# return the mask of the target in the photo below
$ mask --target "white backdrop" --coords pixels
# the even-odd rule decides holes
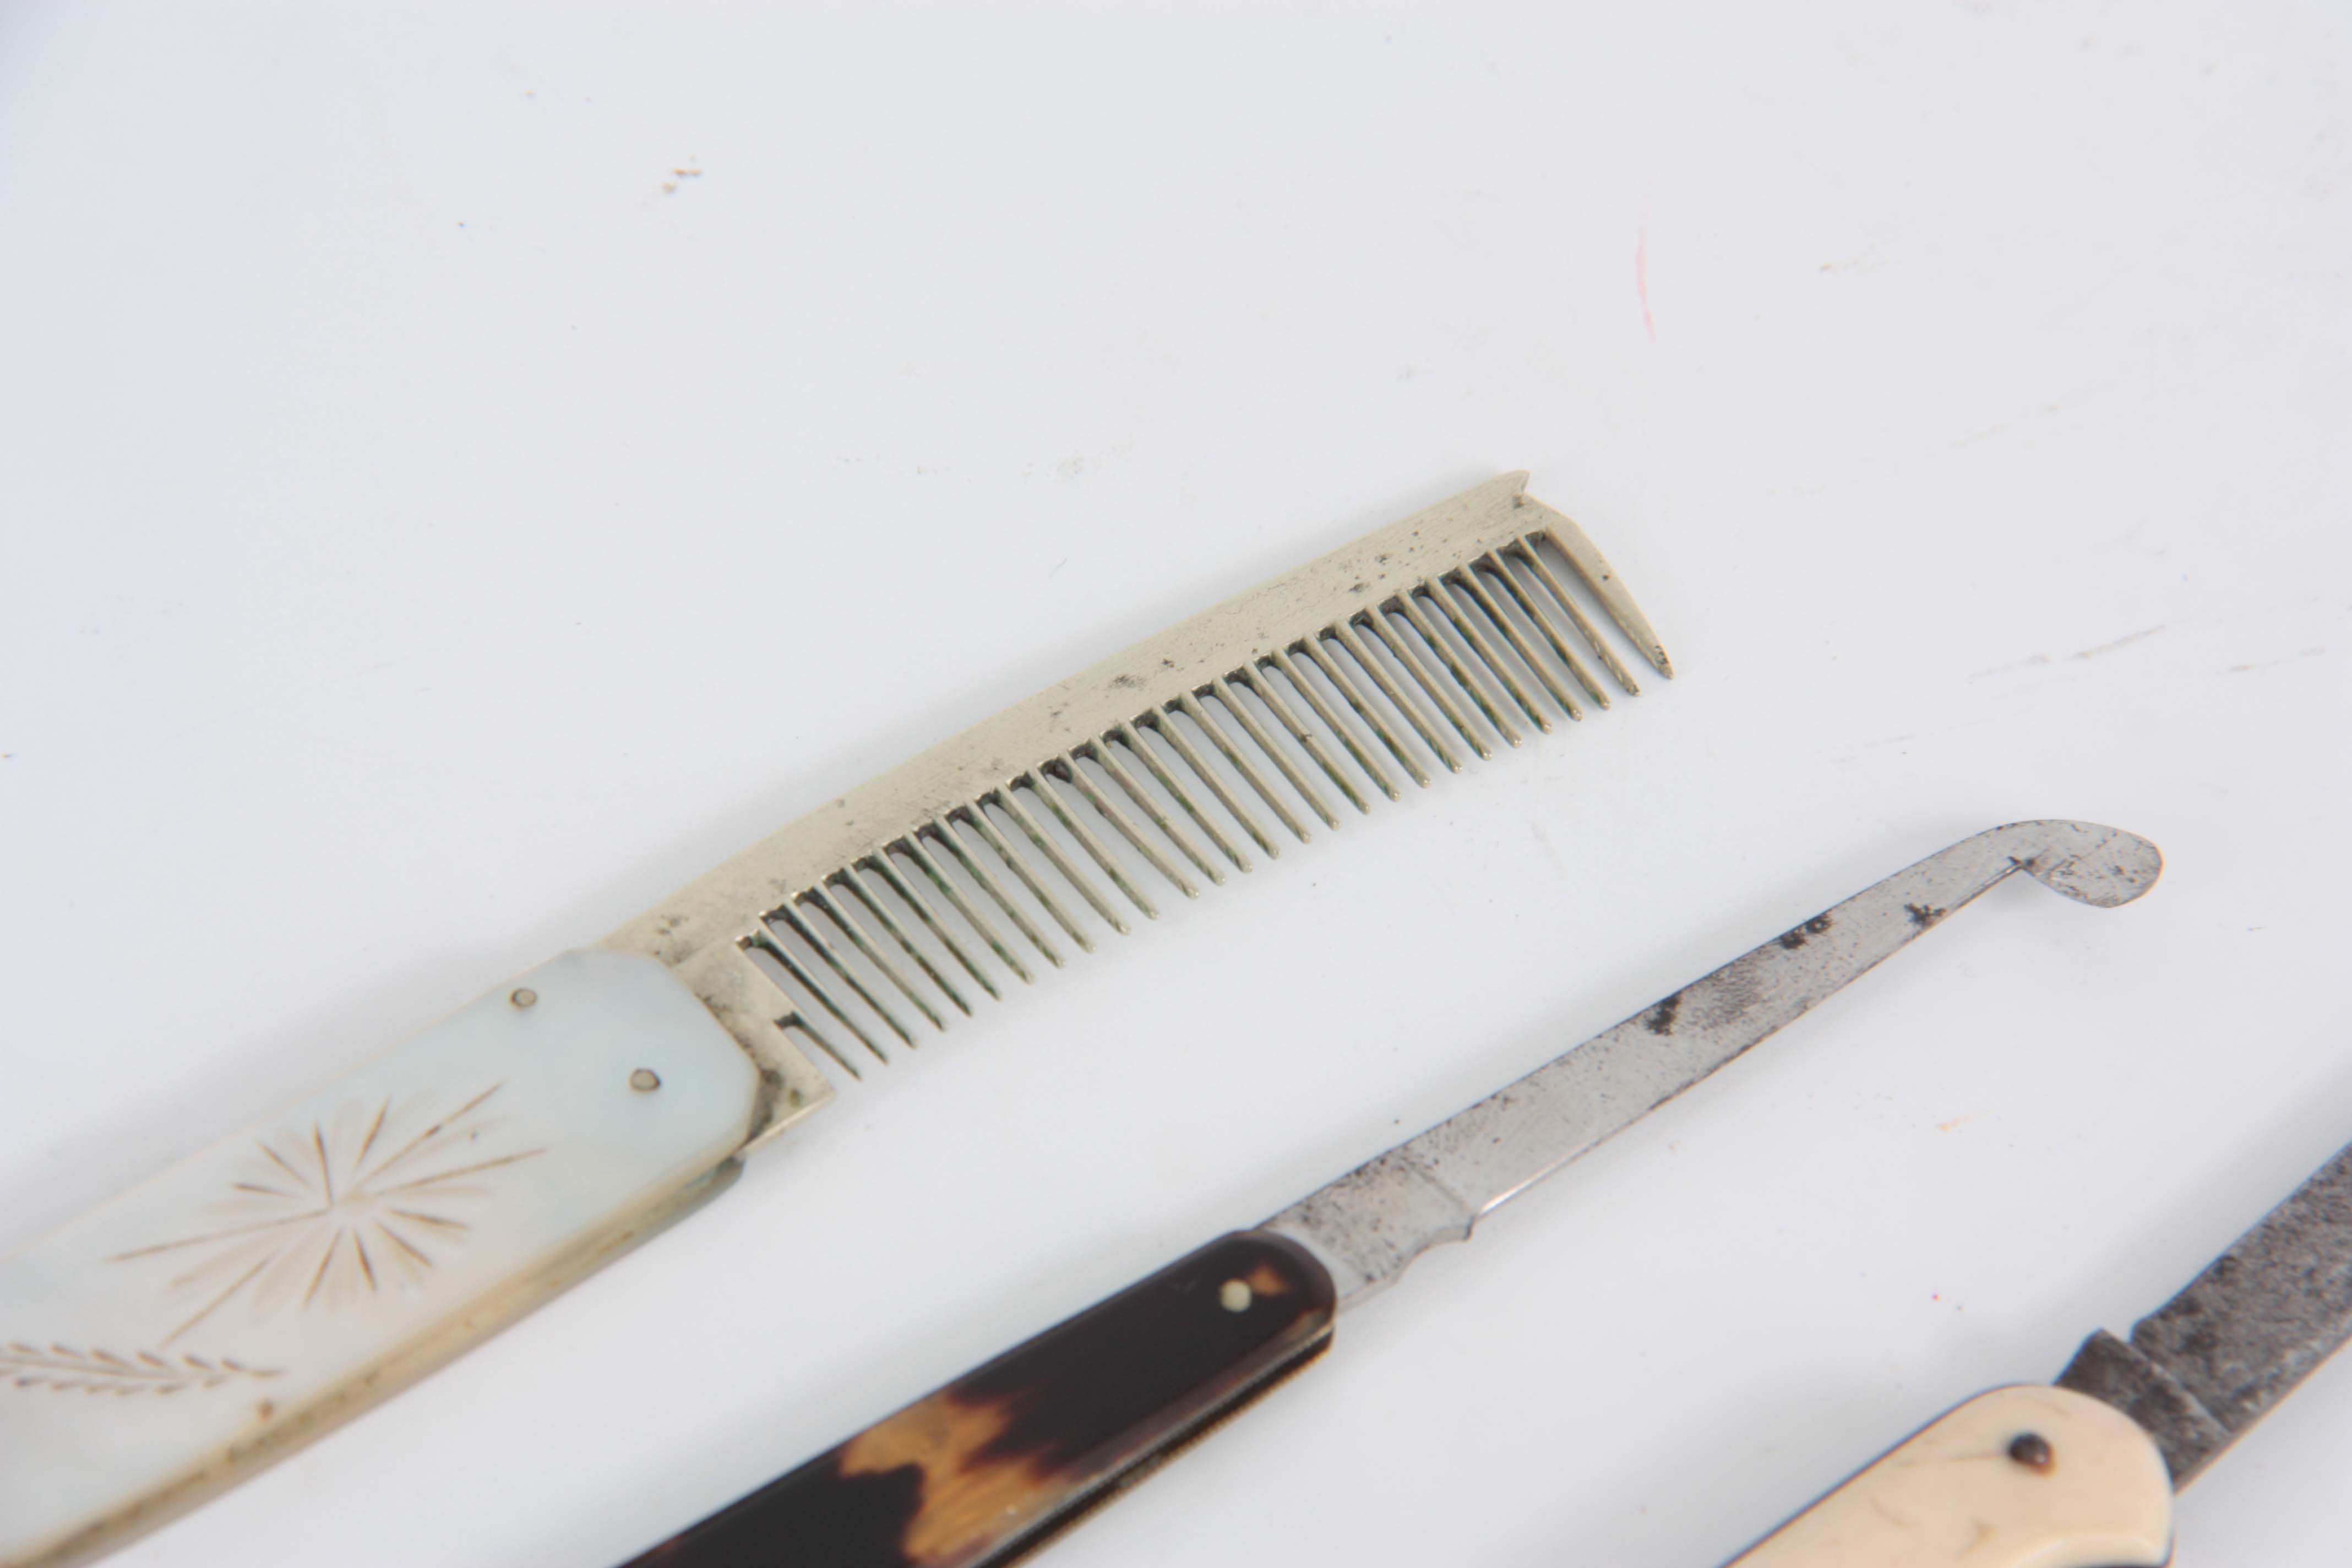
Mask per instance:
[[[2344,997],[2352,300],[2345,17],[2315,5],[1943,5],[846,10],[14,5],[0,19],[0,1250],[298,1097],[556,949],[593,940],[757,835],[1131,638],[1466,484],[1521,466],[1611,553],[1675,654],[1678,680],[1345,827],[1059,973],[861,1087],[757,1162],[724,1201],[390,1405],[121,1555],[142,1568],[261,1561],[601,1568],[1222,1229],[1246,1222],[1822,906],[1967,833],[2016,816],[2086,816],[2147,833],[2170,857],[2155,894],[2105,915],[2013,885],[1345,1321],[1332,1357],[1050,1551],[1053,1564],[1714,1564],[1941,1406],[1994,1383],[2051,1377],[2091,1328],[2126,1329],[2352,1134],[2352,1022]],[[2342,1563],[2352,1361],[2328,1368],[2183,1500],[2182,1563]]]

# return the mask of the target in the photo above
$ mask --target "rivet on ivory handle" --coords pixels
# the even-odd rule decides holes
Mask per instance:
[[[724,1185],[751,1121],[758,1072],[731,1037],[659,963],[641,956],[586,950],[564,954],[488,995],[279,1118],[205,1150],[0,1260],[0,1565],[64,1564],[117,1546],[401,1388],[530,1309]]]
[[[1730,1568],[2158,1568],[2169,1560],[2172,1490],[2165,1461],[2148,1436],[2131,1419],[2099,1400],[2053,1386],[2017,1386],[1992,1391],[1961,1405],[1898,1446],[1735,1561]]]

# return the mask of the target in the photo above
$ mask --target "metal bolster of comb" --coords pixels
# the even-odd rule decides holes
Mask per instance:
[[[751,1057],[764,1086],[746,1149],[758,1146],[832,1098],[834,1087],[799,1042],[813,1043],[848,1075],[971,1008],[971,992],[999,994],[989,960],[1025,983],[1033,958],[1060,965],[1059,938],[1091,948],[1085,912],[1123,933],[1129,910],[1155,918],[1142,868],[1187,898],[1282,843],[1309,837],[1308,815],[1336,827],[1335,800],[1363,812],[1373,791],[1396,798],[1401,778],[1426,786],[1429,761],[1447,769],[1582,712],[1580,698],[1608,707],[1610,684],[1634,694],[1638,684],[1567,585],[1571,576],[1654,668],[1673,674],[1659,638],[1600,552],[1573,521],[1525,493],[1526,472],[1506,474],[1334,551],[1148,639],[998,714],[791,824],[611,935],[603,945],[668,964]]]
[[[1634,683],[1566,591],[1571,576],[1663,672],[1656,638],[1584,534],[1507,475],[1348,546],[1101,663],[840,798],[752,848],[593,948],[559,954],[247,1134],[223,1139],[0,1262],[0,1566],[56,1568],[119,1545],[403,1387],[724,1188],[741,1156],[835,1094],[800,1039],[848,1072],[997,992],[999,972],[1020,978],[1152,907],[1153,878],[1187,895],[1337,814],[1473,753],[1608,699],[1585,654],[1629,693]]]

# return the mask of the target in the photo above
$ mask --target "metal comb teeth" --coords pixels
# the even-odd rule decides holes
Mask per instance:
[[[676,969],[761,1065],[768,1091],[754,1144],[832,1097],[833,1088],[795,1040],[809,1042],[852,1077],[1001,993],[999,973],[1024,982],[1065,962],[1062,942],[1091,952],[1096,924],[1124,934],[1166,889],[1189,897],[1312,833],[1446,770],[1611,702],[1610,687],[1636,695],[1636,680],[1568,584],[1572,580],[1662,675],[1673,669],[1654,631],[1595,546],[1565,515],[1524,494],[1526,473],[1507,474],[1331,552],[1116,655],[875,779],[767,838],[607,939],[606,946],[654,955]]]

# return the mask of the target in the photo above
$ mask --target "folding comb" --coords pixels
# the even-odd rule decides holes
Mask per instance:
[[[1168,888],[1188,897],[1373,801],[1492,752],[1639,687],[1594,617],[1605,616],[1659,673],[1673,674],[1657,636],[1590,539],[1510,473],[1376,531],[1100,662],[838,798],[735,858],[591,948],[559,954],[263,1126],[215,1144],[0,1262],[0,1564],[67,1563],[118,1545],[410,1383],[725,1188],[746,1153],[833,1099],[835,1088],[804,1044],[851,1077],[1045,965],[1094,944],[1089,921],[1120,933]]]

